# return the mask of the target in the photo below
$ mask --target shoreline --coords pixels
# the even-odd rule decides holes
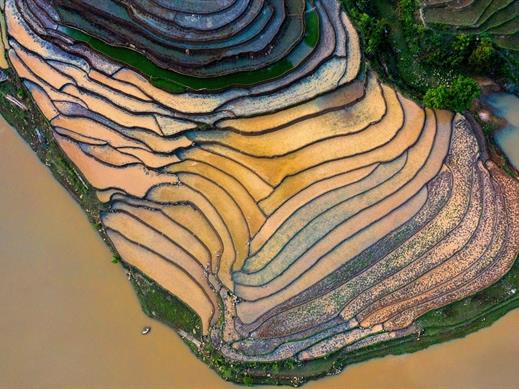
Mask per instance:
[[[392,341],[387,342],[344,355],[341,350],[324,358],[302,364],[292,362],[268,364],[241,364],[225,360],[217,350],[203,346],[199,349],[191,342],[184,340],[198,358],[202,360],[221,375],[223,370],[232,367],[238,374],[227,378],[231,381],[248,384],[287,384],[298,386],[305,382],[325,376],[339,373],[349,365],[388,355],[397,355],[414,352],[445,341],[460,338],[489,325],[512,309],[519,307],[519,296],[514,296],[499,302],[487,301],[476,314],[462,322],[444,326],[438,324],[444,322],[443,314],[467,301],[483,296],[483,300],[511,278],[519,283],[519,263],[517,259],[512,270],[502,279],[492,286],[470,297],[429,313],[416,321],[422,330],[419,336],[412,335]],[[105,242],[109,243],[99,221],[99,212],[104,209],[97,200],[94,190],[90,187],[85,188],[80,175],[54,141],[48,122],[43,117],[30,96],[26,91],[22,100],[30,109],[26,112],[19,112],[5,99],[6,93],[5,89],[12,93],[24,90],[17,76],[9,69],[10,81],[1,85],[3,103],[0,108],[0,112],[9,123],[35,151],[39,158],[51,171],[53,175],[81,206],[90,221]],[[190,333],[191,328],[181,328],[166,315],[153,315],[154,310],[150,306],[149,294],[159,293],[164,302],[174,308],[174,301],[167,292],[148,279],[149,290],[145,290],[139,282],[140,278],[147,279],[130,267],[133,274],[132,283],[137,292],[144,312],[152,318],[160,321],[175,329]],[[489,157],[494,161],[495,154],[487,136],[476,128],[476,136],[483,142],[482,136],[486,141],[485,146],[489,148]],[[43,135],[43,139],[37,136],[35,129],[40,130]],[[107,244],[116,258],[117,254],[112,246]],[[438,314],[442,318],[435,319]],[[245,379],[249,376],[253,381]]]
[[[489,154],[489,158],[514,178],[519,180],[519,169],[513,166],[506,154],[497,143],[494,136],[500,131],[505,129],[511,125],[506,119],[501,117],[496,114],[494,108],[485,100],[495,94],[508,94],[516,96],[516,94],[508,91],[502,86],[491,80],[479,80],[481,88],[481,96],[472,107],[470,117],[475,126],[480,129],[475,132],[479,143],[479,138],[482,134],[486,141],[486,150]],[[486,127],[483,130],[482,126]]]

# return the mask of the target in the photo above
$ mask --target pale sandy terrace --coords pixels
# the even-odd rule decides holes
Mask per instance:
[[[352,349],[417,333],[415,320],[423,314],[474,293],[502,277],[512,265],[518,249],[519,211],[517,185],[480,157],[475,137],[462,116],[421,108],[378,80],[375,73],[359,70],[361,55],[357,34],[334,0],[323,0],[336,39],[323,38],[307,62],[282,76],[249,88],[230,88],[213,93],[191,91],[174,94],[159,90],[141,74],[105,59],[93,60],[96,54],[86,47],[79,51],[62,43],[60,37],[41,33],[41,25],[51,30],[43,16],[27,11],[27,0],[8,0],[6,7],[10,42],[9,58],[49,120],[56,140],[63,151],[106,203],[102,218],[104,230],[124,261],[135,267],[189,306],[201,319],[204,335],[228,360],[273,362],[293,357],[303,360],[319,358],[345,347]],[[496,235],[495,220],[499,220],[508,239],[488,238],[491,249],[483,251],[485,231]],[[437,192],[448,179],[448,195]],[[463,266],[451,266],[459,256],[464,258]],[[300,0],[287,0],[290,6],[301,6]],[[225,323],[217,326],[223,310]],[[182,222],[194,215],[192,223]]]
[[[119,268],[110,263],[111,255],[86,220],[82,212],[12,129],[0,120],[0,178],[13,184],[0,187],[0,212],[8,223],[0,223],[0,261],[5,279],[0,286],[0,302],[5,314],[0,317],[0,341],[4,351],[0,356],[0,386],[51,387],[70,385],[81,389],[96,386],[128,387],[132,385],[149,385],[159,387],[231,389],[237,386],[224,382],[187,351],[185,346],[172,331],[153,321],[153,333],[147,337],[138,336],[139,328],[151,322],[141,312],[133,292]],[[517,354],[519,340],[514,331],[519,325],[519,311],[514,311],[490,327],[465,338],[402,357],[388,357],[353,366],[342,375],[307,384],[310,389],[332,389],[347,386],[353,389],[381,387],[390,381],[395,387],[434,389],[438,387],[486,389],[490,387],[514,387],[517,381]],[[66,224],[70,222],[77,226],[73,235]],[[18,179],[29,174],[35,179],[28,181]],[[32,235],[30,244],[21,236]],[[101,315],[105,320],[92,320]],[[25,274],[21,283],[19,274]],[[32,206],[26,206],[29,198]]]

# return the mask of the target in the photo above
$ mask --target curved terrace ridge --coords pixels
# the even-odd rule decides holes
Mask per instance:
[[[338,0],[231,1],[85,0],[5,0],[9,60],[52,128],[55,141],[103,202],[102,227],[123,262],[142,273],[187,305],[200,318],[203,340],[232,362],[312,361],[337,352],[362,349],[419,332],[415,321],[426,313],[462,299],[497,282],[511,268],[519,252],[519,184],[483,157],[468,121],[460,114],[424,108],[382,81],[364,65],[360,38]],[[463,12],[480,4],[478,0],[460,6],[457,1],[425,1],[431,15],[445,9]]]

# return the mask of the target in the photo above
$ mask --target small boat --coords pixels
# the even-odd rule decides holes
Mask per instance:
[[[144,327],[141,332],[142,335],[146,335],[150,333],[151,331],[151,327],[147,327],[149,326],[145,327]]]

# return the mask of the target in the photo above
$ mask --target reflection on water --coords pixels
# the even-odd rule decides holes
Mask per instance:
[[[493,94],[485,100],[492,106],[495,111],[495,114],[505,119],[509,122],[509,126],[498,131],[495,135],[496,142],[507,156],[512,164],[519,170],[519,97],[509,94],[499,93],[501,94]]]
[[[2,278],[0,285],[0,387],[13,388],[17,387],[130,388],[218,389],[236,387],[225,382],[194,357],[171,330],[145,317],[120,267],[112,264],[110,253],[77,206],[11,128],[0,120],[0,262]],[[519,315],[517,311],[508,315],[494,326],[463,339],[406,356],[385,358],[354,366],[338,376],[311,383],[304,387],[309,389],[340,388],[477,388],[518,387],[519,371],[517,367]],[[153,330],[147,337],[139,335],[142,327],[151,323]]]

